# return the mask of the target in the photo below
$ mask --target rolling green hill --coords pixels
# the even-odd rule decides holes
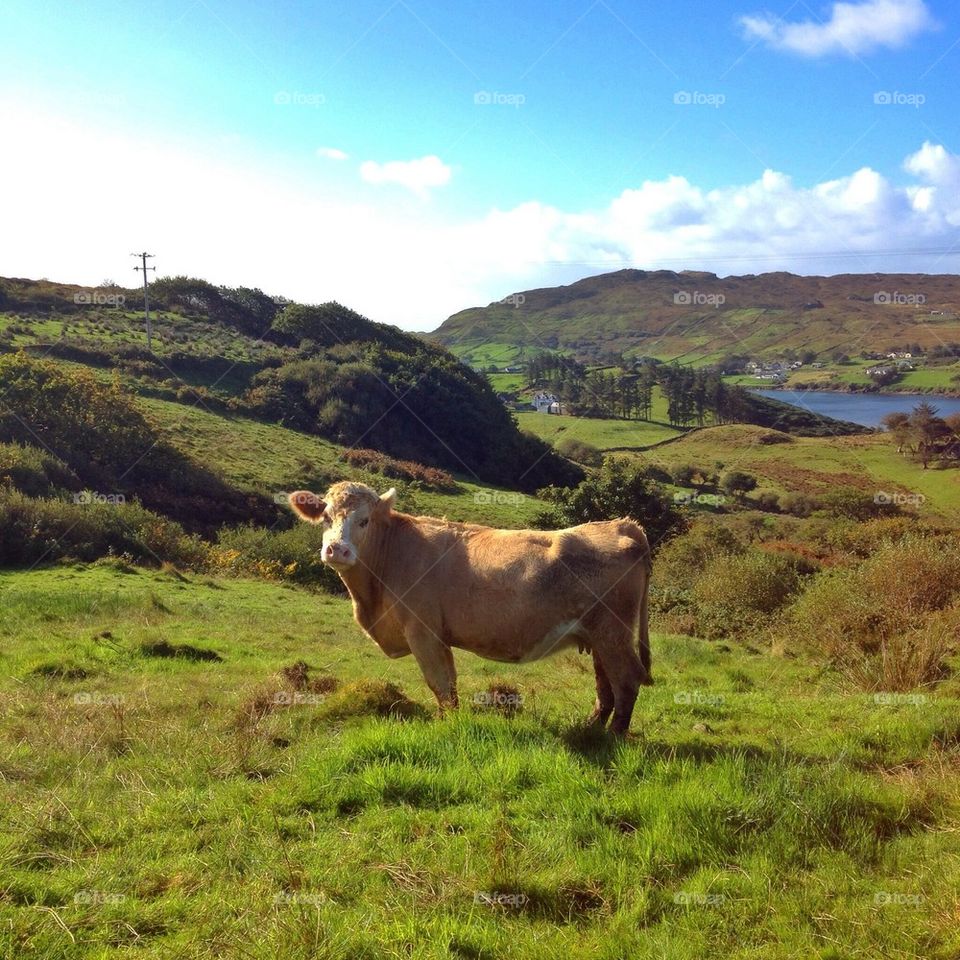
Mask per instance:
[[[873,274],[808,277],[779,273],[720,278],[707,272],[623,270],[582,280],[567,286],[529,290],[484,307],[469,308],[452,315],[430,336],[476,366],[502,365],[523,359],[523,350],[558,350],[586,362],[598,362],[620,354],[702,364],[734,353],[759,358],[778,358],[785,349],[814,352],[825,357],[838,350],[853,354],[865,349],[880,351],[906,343],[917,343],[926,348],[960,341],[960,277],[952,275]]]

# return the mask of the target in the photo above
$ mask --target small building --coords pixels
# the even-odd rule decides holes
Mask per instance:
[[[539,413],[560,413],[560,402],[554,394],[538,393],[532,398],[531,405],[534,410]],[[551,411],[550,407],[555,405],[556,409]]]

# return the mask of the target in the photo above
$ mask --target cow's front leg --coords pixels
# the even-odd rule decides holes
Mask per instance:
[[[407,641],[428,685],[436,697],[441,711],[448,707],[455,708],[458,704],[455,663],[450,649],[437,635],[422,624],[418,623],[405,631]]]

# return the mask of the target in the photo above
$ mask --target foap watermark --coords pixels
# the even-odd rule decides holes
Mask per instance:
[[[674,293],[673,298],[674,305],[687,306],[711,306],[718,307],[724,304],[726,300],[725,294],[709,294],[699,291],[678,291]]]
[[[297,91],[277,91],[273,97],[273,104],[281,106],[305,106],[314,108],[318,108],[326,103],[326,98],[323,93],[315,92],[309,93]]]
[[[73,899],[74,905],[113,905],[122,904],[126,899],[126,895],[122,893],[115,893],[99,890],[83,890],[76,892]]]
[[[526,103],[526,98],[524,94],[515,92],[513,93],[507,93],[483,90],[475,92],[473,96],[473,101],[475,105],[487,106],[489,105],[500,106],[507,106],[518,108]]]
[[[472,702],[475,705],[485,707],[503,707],[518,708],[522,706],[523,702],[523,695],[518,693],[495,690],[493,691],[484,691],[478,692],[473,695]]]
[[[697,493],[682,491],[678,491],[673,495],[674,502],[678,504],[700,504],[714,506],[720,506],[726,503],[727,498],[724,494],[704,493]]]
[[[726,98],[724,94],[720,93],[709,93],[698,91],[676,91],[673,96],[673,103],[676,105],[708,106],[718,108],[726,103]]]
[[[274,896],[273,901],[274,905],[305,905],[318,907],[327,903],[329,898],[323,893],[310,893],[295,891],[281,891]]]
[[[921,305],[925,304],[927,299],[925,295],[921,293],[903,293],[899,291],[888,292],[886,291],[879,291],[874,294],[874,303],[878,305]]]
[[[304,705],[313,706],[323,703],[326,695],[313,693],[306,693],[298,691],[291,692],[285,691],[278,691],[273,698],[273,703],[283,706],[300,706]]]
[[[73,300],[76,305],[89,305],[121,307],[125,305],[126,299],[125,294],[111,293],[105,293],[99,290],[95,290],[91,292],[81,292],[75,294]]]
[[[497,303],[518,307],[525,303],[526,299],[525,295],[521,293],[515,293],[501,299]]]
[[[79,706],[118,707],[123,706],[125,702],[124,696],[120,694],[108,694],[92,692],[82,692],[76,692],[73,696],[73,705]]]
[[[917,109],[926,102],[926,96],[922,93],[909,93],[898,91],[876,91],[873,96],[873,101],[875,105],[909,106]]]
[[[877,491],[874,496],[874,503],[878,505],[908,506],[917,507],[922,506],[926,501],[925,495],[914,493],[910,493]]]
[[[873,697],[875,704],[885,706],[893,706],[906,705],[918,707],[927,704],[927,698],[924,694],[910,693],[888,692],[877,692]]]
[[[680,705],[715,706],[720,706],[724,704],[726,699],[724,695],[708,693],[696,691],[680,691],[674,695],[674,703]]]
[[[918,894],[909,894],[894,892],[886,892],[883,891],[875,893],[873,900],[874,906],[899,906],[920,907],[923,901],[923,896]]]
[[[73,494],[73,502],[77,505],[105,505],[118,506],[126,503],[126,499],[125,495],[118,493],[104,493],[86,490]]]
[[[528,902],[529,898],[526,894],[520,893],[496,892],[478,891],[474,893],[473,900],[474,904],[490,906],[497,906],[516,909],[520,908]]]
[[[676,905],[695,906],[719,906],[726,902],[727,898],[725,894],[706,894],[694,892],[681,891],[674,894],[673,901]]]
[[[516,493],[511,493],[500,491],[494,491],[482,490],[474,494],[474,502],[478,505],[503,505],[518,506],[523,503],[523,495]]]

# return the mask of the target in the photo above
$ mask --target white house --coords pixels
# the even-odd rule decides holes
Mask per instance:
[[[539,393],[532,398],[531,405],[536,412],[541,413],[559,413],[561,405],[557,397],[551,394]]]

